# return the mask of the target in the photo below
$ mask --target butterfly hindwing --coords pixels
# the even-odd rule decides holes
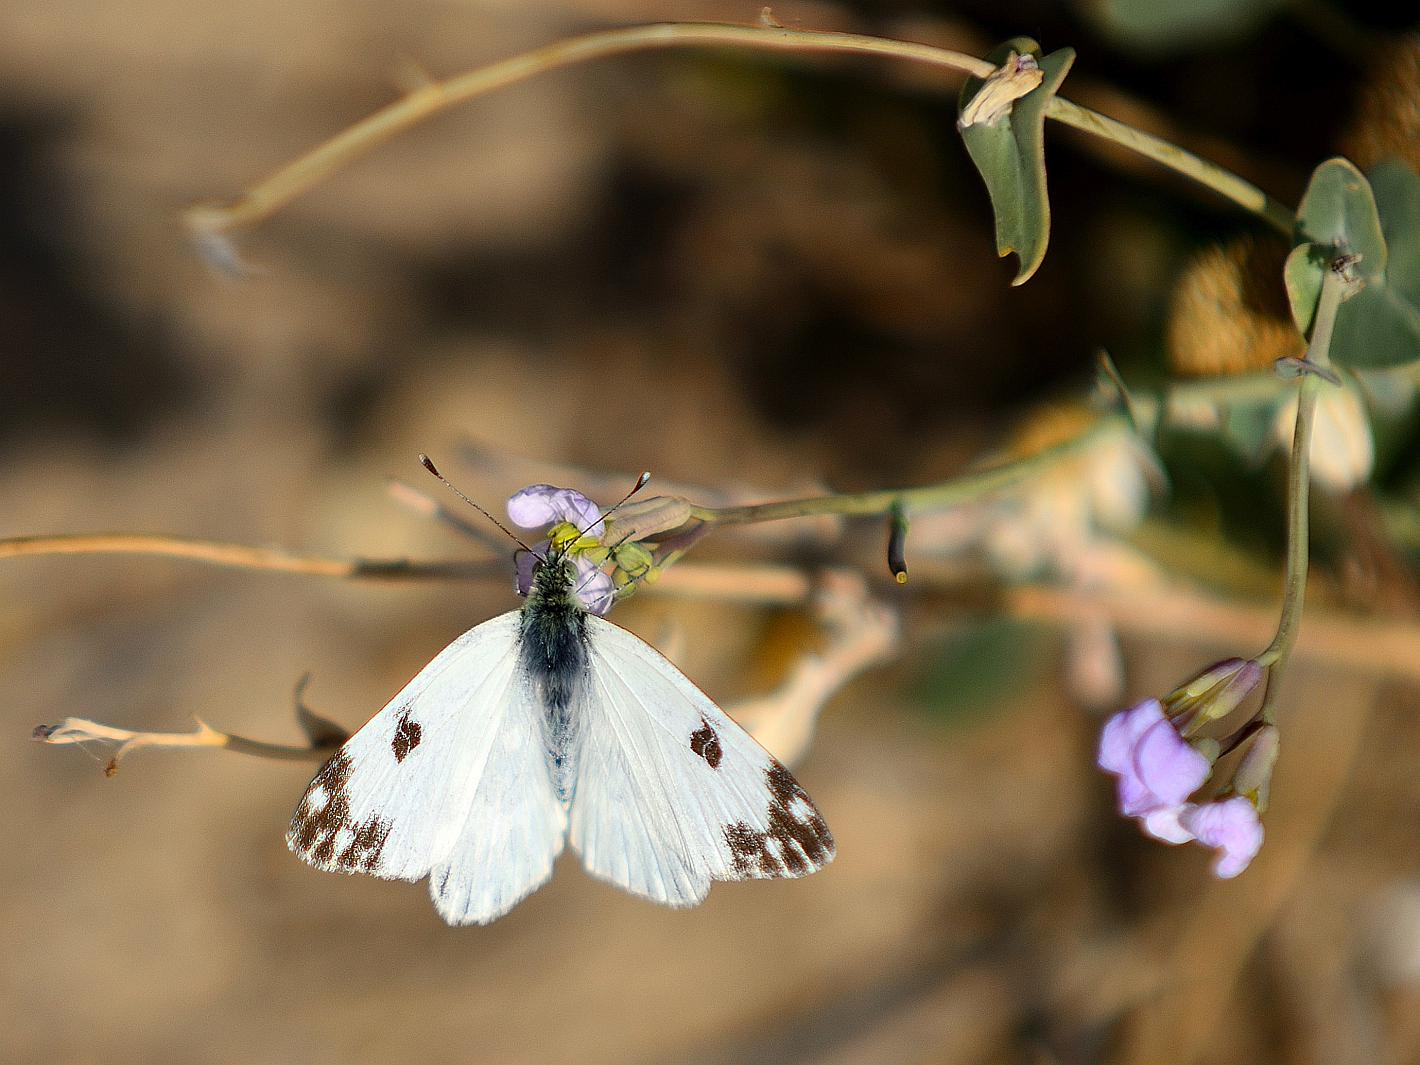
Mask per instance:
[[[575,796],[571,806],[571,839],[589,872],[636,894],[675,906],[693,905],[705,898],[712,880],[799,876],[815,871],[834,857],[834,843],[822,817],[790,773],[659,653],[632,634],[601,618],[588,616],[589,679],[579,712],[583,714]]]
[[[430,892],[441,915],[451,923],[487,922],[501,915],[547,880],[566,834],[566,812],[554,794],[547,770],[539,708],[517,658],[522,613],[513,611],[475,627],[448,646],[337,752],[310,784],[293,818],[286,841],[294,852],[318,868],[410,880],[430,876]]]

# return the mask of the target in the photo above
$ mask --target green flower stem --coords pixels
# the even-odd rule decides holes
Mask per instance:
[[[554,69],[605,56],[672,47],[720,45],[763,50],[856,53],[919,62],[985,79],[996,69],[991,63],[970,55],[927,45],[848,33],[708,23],[663,23],[619,28],[572,37],[444,80],[426,82],[292,161],[232,201],[198,203],[185,212],[185,222],[196,236],[213,240],[237,228],[259,222],[381,142],[456,104]],[[1294,213],[1236,175],[1177,146],[1056,96],[1048,103],[1047,116],[1133,150],[1212,189],[1291,235],[1294,224]]]
[[[1116,414],[1102,418],[1077,436],[1020,459],[1007,462],[932,485],[901,489],[888,489],[862,493],[803,498],[745,506],[718,508],[691,506],[692,517],[708,524],[737,525],[829,514],[867,516],[885,516],[896,512],[905,520],[917,514],[938,511],[987,496],[1051,468],[1070,456],[1086,449],[1104,433],[1119,430],[1128,424],[1123,415]]]
[[[1224,168],[1201,158],[1171,143],[1057,96],[1051,99],[1046,115],[1065,124],[1108,140],[1147,157],[1211,189],[1265,220],[1290,239],[1296,226],[1295,212],[1267,195],[1260,189]]]
[[[1273,724],[1281,677],[1299,631],[1304,604],[1309,557],[1309,472],[1310,444],[1317,393],[1323,382],[1317,374],[1304,373],[1298,385],[1298,406],[1289,468],[1288,495],[1287,555],[1283,604],[1277,632],[1272,643],[1255,661],[1268,670],[1267,692],[1257,718],[1265,724]],[[1328,364],[1330,344],[1337,311],[1346,293],[1347,283],[1342,274],[1333,267],[1324,278],[1306,359],[1324,368]]]

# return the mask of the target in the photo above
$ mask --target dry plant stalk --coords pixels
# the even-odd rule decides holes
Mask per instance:
[[[763,746],[787,765],[797,761],[807,750],[818,715],[829,700],[858,674],[890,657],[897,651],[899,628],[895,612],[870,598],[862,576],[852,571],[830,571],[818,579],[814,610],[831,639],[826,651],[802,655],[779,690],[730,708],[728,712]],[[123,757],[138,748],[216,748],[277,760],[324,760],[351,736],[344,728],[310,711],[300,699],[309,676],[302,679],[295,691],[296,715],[310,742],[301,746],[274,744],[220,731],[195,718],[197,730],[185,733],[132,731],[77,717],[69,717],[55,725],[38,725],[31,736],[35,741],[55,745],[79,745],[96,742],[119,745],[105,767],[105,775],[114,776]],[[755,579],[742,568],[713,576],[702,572],[709,568],[687,566],[671,573],[691,571],[691,581],[681,580],[679,591],[725,591],[737,585],[733,577]],[[757,602],[802,603],[811,585],[805,576],[801,583],[788,581],[786,572],[767,573],[770,597]]]

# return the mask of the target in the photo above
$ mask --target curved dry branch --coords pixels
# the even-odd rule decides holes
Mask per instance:
[[[616,54],[677,47],[720,45],[771,51],[830,52],[880,56],[927,64],[986,79],[996,68],[985,59],[933,46],[851,33],[712,23],[660,23],[600,31],[568,38],[441,81],[423,80],[398,100],[369,115],[299,157],[228,202],[200,202],[187,209],[184,219],[196,242],[216,265],[239,270],[241,262],[223,234],[261,221],[376,145],[449,107],[553,69]],[[1057,96],[1050,101],[1047,116],[1144,155],[1210,188],[1290,234],[1294,218],[1292,211],[1237,175],[1178,146]]]

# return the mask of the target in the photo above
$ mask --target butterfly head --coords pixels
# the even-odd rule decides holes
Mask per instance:
[[[581,493],[548,485],[533,485],[514,494],[508,501],[508,515],[515,524],[524,528],[549,526],[546,539],[516,556],[516,588],[522,596],[547,604],[575,601],[584,609],[600,615],[606,612],[614,601],[616,588],[612,578],[604,569],[612,553],[600,541],[606,530],[600,508]]]
[[[541,556],[533,555],[531,561],[531,580],[525,592],[520,587],[520,593],[531,599],[537,599],[544,602],[554,602],[578,599],[577,590],[580,576],[575,562],[564,553],[551,551]],[[590,609],[592,605],[584,602],[583,606]]]

